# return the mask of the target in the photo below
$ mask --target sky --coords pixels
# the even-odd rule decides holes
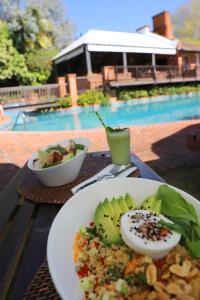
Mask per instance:
[[[67,15],[71,20],[74,24],[76,29],[76,37],[78,37],[86,32],[90,29],[96,29],[116,31],[134,32],[138,28],[144,25],[148,25],[152,26],[152,21],[151,17],[155,15],[164,10],[169,10],[172,14],[180,5],[185,4],[187,0],[64,0]]]

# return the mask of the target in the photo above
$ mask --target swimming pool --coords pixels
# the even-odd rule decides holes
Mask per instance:
[[[98,110],[107,125],[114,127],[118,126],[139,125],[143,125],[184,120],[195,119],[200,118],[200,94],[182,95],[184,94],[167,97],[165,96],[161,97],[136,100],[132,100],[125,102],[115,102],[109,106],[99,106],[79,108],[79,107],[60,111],[44,113],[40,113],[24,116],[21,112],[14,128],[13,128],[18,112],[19,111],[11,111],[5,112],[13,117],[13,121],[10,125],[10,130],[21,131],[45,131],[64,130],[91,129],[101,127],[99,121],[94,113],[94,110]]]

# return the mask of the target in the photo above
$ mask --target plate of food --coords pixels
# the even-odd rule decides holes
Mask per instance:
[[[39,149],[36,153],[33,154],[31,158],[28,162],[29,169],[33,171],[44,184],[48,186],[58,186],[66,184],[75,180],[79,173],[81,167],[85,158],[89,145],[89,140],[86,138],[75,138],[73,139],[66,139],[62,141],[49,145],[47,147]]]
[[[72,197],[61,209],[55,219],[50,230],[47,247],[47,254],[49,270],[55,286],[62,299],[68,300],[99,299],[107,300],[116,299],[189,299],[200,299],[200,227],[199,223],[200,209],[199,201],[184,191],[160,182],[138,178],[117,178],[100,182],[86,188]]]

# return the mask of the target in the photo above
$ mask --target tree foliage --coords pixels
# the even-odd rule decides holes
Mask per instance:
[[[29,6],[34,7],[40,12],[41,17],[50,21],[53,26],[52,27],[53,34],[54,38],[54,45],[59,49],[60,49],[68,45],[72,40],[73,39],[74,27],[73,23],[65,17],[66,12],[65,14],[64,4],[62,0],[53,0],[55,1],[47,0],[27,0]]]
[[[24,56],[22,55],[14,48],[12,40],[9,35],[8,27],[7,26],[4,22],[0,21],[0,80],[4,81],[7,79],[15,79],[20,83],[25,83],[29,81],[30,80],[27,67],[26,66]]]
[[[15,15],[19,13],[20,1],[12,0],[0,0],[0,19],[4,21],[8,21],[12,19]]]
[[[198,0],[189,0],[188,2],[183,5],[180,6],[174,14],[172,20],[173,18],[173,22],[175,35],[183,40],[188,41],[200,40],[200,1]]]
[[[32,49],[37,49],[44,48],[46,49],[52,47],[53,44],[52,25],[48,20],[42,19],[37,9],[32,8],[28,8],[24,11],[22,11],[12,18],[8,25],[14,42],[15,47],[21,52],[19,53],[24,53]]]
[[[52,71],[52,67],[51,60],[56,54],[60,48],[65,46],[73,39],[73,27],[71,22],[66,18],[64,10],[64,3],[60,0],[24,0],[0,0],[0,20],[1,24],[0,29],[0,80],[9,80],[14,77],[19,83],[36,84],[45,83],[51,75]]]

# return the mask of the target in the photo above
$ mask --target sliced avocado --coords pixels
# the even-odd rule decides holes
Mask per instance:
[[[69,160],[73,158],[74,156],[73,152],[69,152],[62,160],[62,162],[68,161]]]
[[[136,209],[137,206],[134,200],[130,194],[128,193],[126,193],[125,196],[125,200],[129,210],[133,210]]]
[[[129,209],[126,203],[125,198],[126,197],[120,196],[118,199],[118,205],[120,206],[121,212],[122,213],[127,213],[125,212],[129,211]]]
[[[142,202],[141,207],[141,209],[146,209],[154,212],[158,214],[162,213],[161,212],[161,200],[158,200],[155,195],[152,195],[148,197]]]
[[[95,223],[97,230],[98,235],[99,235],[104,243],[108,245],[115,244],[121,244],[122,242],[122,240],[120,236],[120,232],[118,232],[113,223],[109,215],[107,215],[105,211],[102,203],[99,203],[99,204],[96,209],[95,214]]]
[[[155,200],[153,207],[152,206],[152,211],[159,215],[160,213],[161,215],[161,209],[162,201],[161,200],[157,200],[156,202]]]
[[[152,196],[147,196],[149,197],[145,198],[141,205],[141,209],[144,209],[151,210],[151,208],[155,200],[155,196],[154,195],[150,195]]]
[[[105,211],[107,215],[108,214],[111,218],[114,218],[115,212],[113,209],[113,208],[110,202],[106,197],[103,203],[102,202]]]
[[[120,223],[120,219],[122,212],[117,199],[113,198],[111,202],[112,207],[115,213],[114,216],[114,224],[117,228],[119,231]]]

